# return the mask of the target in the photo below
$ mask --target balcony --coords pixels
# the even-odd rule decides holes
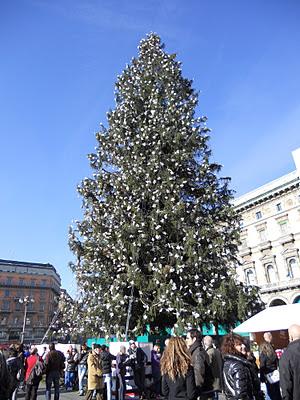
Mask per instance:
[[[267,240],[269,241],[265,241],[259,244],[259,248],[261,252],[262,251],[267,250],[272,248],[272,246],[271,241]]]
[[[0,310],[1,313],[10,313],[11,312],[10,308],[5,308],[1,307]]]
[[[60,294],[60,289],[57,285],[51,284],[38,285],[38,287],[35,283],[34,285],[29,282],[30,281],[27,282],[25,281],[21,283],[17,281],[8,282],[4,280],[1,280],[0,283],[0,287],[20,288],[31,288],[40,290],[43,289],[50,289],[54,291],[55,293]]]
[[[260,285],[260,292],[262,293],[266,293],[276,291],[280,291],[293,288],[300,287],[300,278],[294,278],[296,279],[291,279],[287,281],[285,281],[270,283],[264,285]]]
[[[251,255],[252,253],[251,248],[246,246],[244,247],[239,248],[239,254],[241,257]]]
[[[290,234],[286,234],[283,236],[279,238],[279,242],[282,246],[283,245],[287,243],[293,242],[294,240],[294,236],[291,232]]]

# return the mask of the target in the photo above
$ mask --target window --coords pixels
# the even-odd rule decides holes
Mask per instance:
[[[267,278],[267,279],[269,283],[273,283],[277,281],[277,278],[275,269],[273,265],[271,264],[270,264],[266,266]]]
[[[6,279],[6,283],[7,285],[11,285],[12,283],[12,277],[7,277]]]
[[[246,284],[251,285],[255,285],[256,281],[255,283],[255,276],[254,272],[252,268],[250,268],[245,270]]]
[[[241,237],[241,248],[246,249],[247,247],[247,241],[246,237]]]
[[[44,312],[46,307],[45,303],[40,303],[40,312]]]
[[[256,212],[256,219],[258,220],[262,218],[262,214],[261,211],[257,211],[259,212]]]
[[[16,304],[15,310],[18,311],[22,310],[21,309],[21,305],[19,301],[17,301]]]
[[[19,284],[20,286],[24,286],[24,278],[20,278],[19,280]]]
[[[6,300],[5,299],[2,303],[2,309],[6,311],[9,311],[10,309],[10,301]]]
[[[282,207],[281,203],[277,203],[279,204],[276,204],[276,211],[278,212],[282,211]]]
[[[29,302],[28,305],[28,309],[27,307],[28,311],[33,311],[34,310],[33,303],[34,302]]]
[[[4,294],[5,297],[9,297],[10,295],[10,290],[9,289],[5,289]]]
[[[41,290],[40,293],[40,297],[41,299],[45,299],[46,295],[46,292],[43,290]]]
[[[289,230],[288,220],[282,220],[284,221],[279,221],[278,223],[279,225],[280,233],[283,235],[287,234]]]
[[[240,228],[243,228],[244,226],[244,220],[242,219],[241,218],[239,222]]]
[[[42,279],[41,282],[41,286],[44,287],[46,286],[47,280],[46,279]]]
[[[35,286],[35,280],[33,279],[31,279],[31,286]]]
[[[267,233],[266,228],[262,228],[264,229],[259,229],[258,231],[259,239],[262,243],[263,242],[267,241]]]
[[[300,276],[300,269],[297,261],[296,258],[293,257],[288,260],[288,276],[291,278],[299,278]]]

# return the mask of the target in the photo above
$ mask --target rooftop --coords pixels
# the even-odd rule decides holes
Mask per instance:
[[[0,268],[1,270],[1,266],[10,266],[16,268],[30,268],[43,269],[47,269],[53,271],[59,278],[60,280],[60,276],[53,265],[49,263],[40,263],[32,262],[18,261],[10,260],[0,259]]]
[[[233,203],[235,207],[239,208],[244,207],[253,203],[258,202],[263,199],[270,196],[279,191],[283,191],[288,188],[292,186],[300,184],[300,178],[297,170],[292,172],[274,180],[251,191],[235,199]]]

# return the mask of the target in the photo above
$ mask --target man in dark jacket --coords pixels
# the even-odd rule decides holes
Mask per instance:
[[[133,340],[129,340],[129,347],[130,345],[128,352],[130,365],[133,371],[135,384],[137,387],[141,398],[142,397],[143,397],[145,390],[145,366],[147,362],[147,357],[144,351],[140,348],[138,348]]]
[[[208,354],[210,366],[213,377],[213,383],[214,399],[218,399],[218,392],[221,392],[223,388],[223,375],[222,377],[223,362],[221,354],[219,350],[213,346],[213,340],[211,336],[205,336],[203,339],[203,343],[206,353]]]
[[[13,398],[17,398],[17,394],[19,386],[20,381],[23,379],[24,367],[24,361],[17,349],[18,347],[19,346],[11,345],[9,349],[9,357],[6,361],[9,374],[9,386],[8,397],[9,399]]]
[[[9,382],[9,375],[6,363],[5,357],[0,349],[0,399],[6,399],[8,398]]]
[[[62,352],[55,350],[55,346],[52,342],[49,346],[49,351],[45,358],[46,380],[46,400],[51,400],[51,390],[52,382],[54,385],[54,400],[59,400],[59,382],[61,371],[63,371],[65,366],[64,367],[65,358]]]
[[[111,400],[112,396],[111,382],[112,380],[112,371],[111,367],[112,363],[112,359],[113,360],[117,358],[111,354],[108,350],[109,350],[107,346],[102,344],[101,349],[100,357],[102,364],[103,376],[106,389],[106,396],[107,400]]]
[[[209,363],[209,359],[208,355],[204,349],[201,342],[201,333],[196,329],[191,329],[187,334],[186,340],[192,360],[192,365],[194,369],[195,379],[198,394],[201,399],[208,399],[212,398],[213,384],[213,378],[211,370]]]
[[[282,391],[282,400],[300,400],[300,325],[292,325],[289,329],[289,336],[290,342],[279,361],[280,382],[280,386]]]

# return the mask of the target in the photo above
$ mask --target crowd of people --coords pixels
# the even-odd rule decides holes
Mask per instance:
[[[16,400],[22,382],[24,382],[25,400],[35,400],[41,379],[45,375],[46,388],[45,392],[46,400],[50,400],[52,387],[54,391],[54,400],[59,400],[61,380],[64,377],[64,385],[67,391],[78,389],[81,396],[85,396],[86,400],[99,399],[112,400],[112,364],[116,369],[116,397],[120,400],[125,400],[127,367],[131,367],[133,378],[139,398],[147,398],[173,400],[181,399],[218,400],[221,392],[227,400],[263,400],[265,396],[261,389],[262,381],[266,386],[266,395],[268,400],[300,400],[300,326],[294,325],[289,328],[290,343],[279,359],[272,343],[272,336],[270,332],[266,332],[259,351],[259,368],[247,341],[241,336],[231,333],[225,336],[219,349],[214,345],[212,337],[206,335],[203,339],[198,329],[191,329],[185,337],[171,337],[167,339],[162,354],[159,342],[154,344],[149,361],[145,352],[131,339],[128,350],[122,345],[117,355],[113,356],[106,345],[93,345],[91,350],[84,344],[79,351],[69,345],[66,356],[51,343],[40,356],[36,347],[32,346],[25,352],[22,345],[11,345],[6,356],[0,351],[0,400]],[[148,360],[151,365],[151,381],[146,385],[146,367]]]

